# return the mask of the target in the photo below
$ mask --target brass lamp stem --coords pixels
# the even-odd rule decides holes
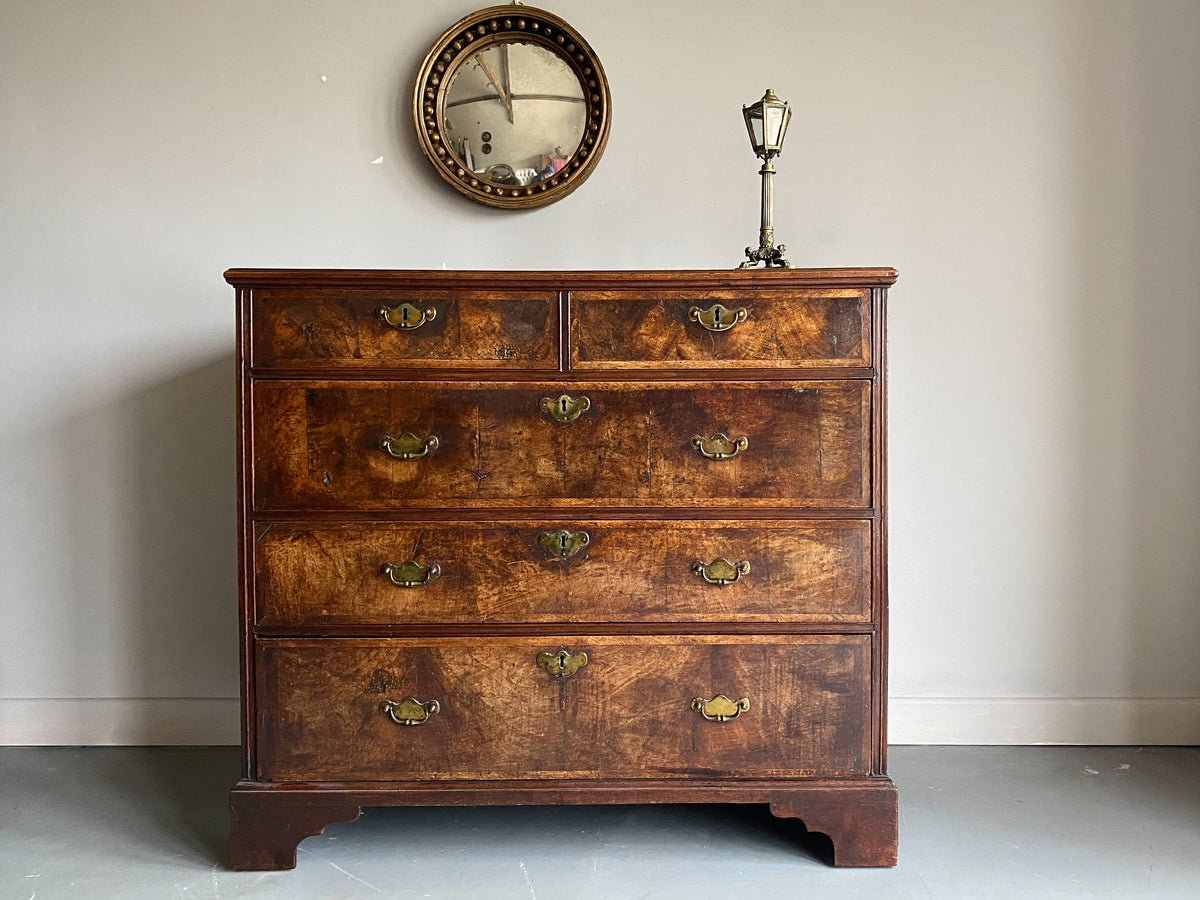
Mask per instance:
[[[751,268],[761,261],[768,267],[773,265],[788,268],[794,267],[785,257],[786,249],[784,245],[774,246],[773,215],[773,176],[775,172],[770,156],[765,159],[759,174],[762,176],[760,239],[758,249],[747,247],[745,251],[748,258],[740,264],[740,268]]]

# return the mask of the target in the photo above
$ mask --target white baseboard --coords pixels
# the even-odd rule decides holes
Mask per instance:
[[[1200,698],[964,698],[892,696],[889,701],[889,743],[896,744],[1034,745],[1041,744],[1121,745],[1200,745]],[[239,743],[239,701],[235,698],[156,698],[56,699],[0,699],[0,745],[230,745]]]
[[[1046,744],[1081,745],[1200,745],[1200,698],[1157,698],[903,697],[889,697],[889,744],[1039,745]]]
[[[238,698],[105,698],[53,699],[0,699],[0,745],[139,746],[161,745],[192,746],[240,744],[240,704]]]

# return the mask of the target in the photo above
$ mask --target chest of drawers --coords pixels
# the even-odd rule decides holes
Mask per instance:
[[[897,796],[886,771],[885,303],[891,268],[698,272],[462,272],[230,270],[238,300],[240,581],[244,775],[231,791],[231,861],[239,869],[290,868],[300,840],[369,806],[693,802],[761,803],[830,836],[838,865],[892,865],[896,858]]]

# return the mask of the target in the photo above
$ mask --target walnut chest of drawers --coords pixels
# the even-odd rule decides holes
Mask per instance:
[[[369,806],[693,802],[757,803],[831,836],[836,865],[891,865],[896,859],[897,794],[886,774],[885,300],[892,269],[775,270],[706,272],[462,272],[230,270],[238,306],[243,776],[231,792],[231,860],[236,869],[294,867],[298,841]]]

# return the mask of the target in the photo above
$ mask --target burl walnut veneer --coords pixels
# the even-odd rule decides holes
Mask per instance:
[[[837,865],[893,865],[897,841],[897,794],[886,772],[885,300],[892,269],[773,270],[705,272],[461,272],[230,270],[238,301],[243,777],[231,791],[231,859],[234,869],[293,868],[299,841],[370,806],[683,802],[761,803],[831,837]]]

